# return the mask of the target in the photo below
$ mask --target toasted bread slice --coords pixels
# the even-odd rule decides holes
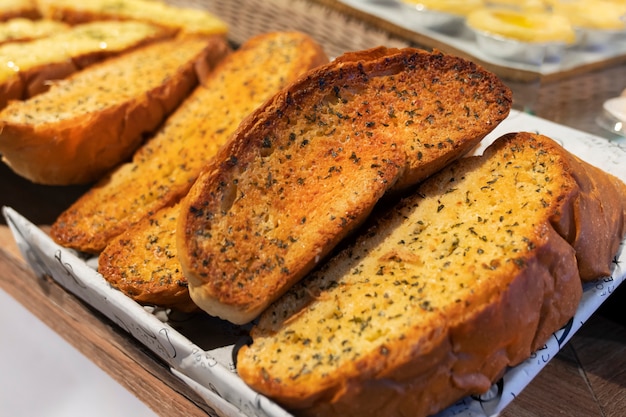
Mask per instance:
[[[34,40],[57,34],[67,30],[71,27],[65,23],[47,19],[43,19],[33,20],[25,18],[14,18],[0,23],[0,45],[13,42],[25,42]]]
[[[6,21],[15,18],[20,18],[35,19],[40,17],[40,13],[37,4],[35,0],[3,0],[0,5],[0,21]]]
[[[228,30],[227,26],[221,19],[207,11],[196,8],[189,8],[174,6],[158,0],[91,0],[87,2],[77,2],[73,0],[38,0],[39,8],[42,14],[50,18],[74,24],[100,20],[135,20],[149,22],[167,28],[175,30],[180,33],[208,35],[226,34]]]
[[[141,22],[95,22],[74,27],[67,31],[62,31],[52,36],[17,44],[12,43],[0,46],[0,108],[5,107],[9,101],[26,99],[47,90],[53,81],[65,78],[71,74],[96,62],[146,44],[172,35],[173,34],[157,26]]]
[[[237,364],[239,375],[251,386],[300,415],[387,416],[413,415],[417,417],[433,414],[466,395],[484,393],[507,367],[521,363],[574,315],[583,290],[577,266],[601,263],[596,279],[607,271],[626,229],[626,187],[621,181],[577,159],[547,137],[526,133],[503,136],[480,157],[463,158],[421,184],[417,191],[381,216],[364,234],[281,298],[265,312],[251,332],[253,343],[239,352]],[[588,209],[601,217],[579,215]],[[597,237],[602,239],[602,245],[595,245]]]
[[[205,83],[194,91],[191,95],[164,124],[157,134],[136,152],[132,161],[119,167],[97,184],[59,217],[52,227],[51,235],[58,243],[81,251],[95,253],[102,251],[109,241],[148,214],[175,203],[186,194],[202,168],[217,152],[220,147],[249,113],[281,88],[308,70],[329,61],[321,47],[308,36],[295,32],[265,33],[249,40],[221,62]]]
[[[328,61],[320,46],[307,36],[299,33],[270,33],[251,39],[229,58],[215,74],[215,85],[210,82],[194,95],[195,101],[183,103],[182,110],[167,121],[172,127],[165,136],[165,129],[142,148],[133,161],[115,172],[125,172],[124,183],[120,186],[104,181],[101,189],[97,189],[85,200],[99,204],[101,218],[108,212],[109,217],[99,220],[112,228],[119,228],[120,224],[128,228],[109,242],[99,257],[99,271],[107,281],[138,302],[188,311],[198,308],[190,299],[185,276],[178,261],[175,234],[180,205],[170,206],[186,193],[205,161],[213,156],[245,115],[283,86],[311,68]],[[142,205],[129,207],[118,195],[144,193],[146,198],[141,200]],[[122,216],[122,210],[137,217],[149,210],[154,212],[130,227],[130,218]],[[166,183],[169,190],[158,198],[149,194],[149,189],[164,187]],[[186,169],[172,170],[184,160]],[[117,224],[112,224],[115,216],[121,217]],[[112,199],[106,200],[105,191]],[[110,229],[97,235],[110,233]],[[182,115],[188,123],[182,123]],[[187,130],[181,131],[183,125]]]
[[[183,201],[178,231],[179,255],[194,301],[208,313],[236,323],[248,322],[316,265],[340,241],[364,220],[381,197],[390,190],[400,190],[425,178],[471,149],[509,113],[511,102],[510,90],[492,74],[463,59],[409,48],[401,50],[377,48],[372,50],[348,54],[310,73],[270,100],[243,123],[212,165],[204,171]]]
[[[98,271],[114,286],[139,303],[159,306],[189,312],[198,309],[189,296],[187,281],[182,273],[176,253],[175,227],[178,217],[179,205],[163,208],[153,215],[144,218],[130,229],[112,241],[99,258]]]
[[[34,182],[59,185],[87,183],[102,177],[105,173],[129,157],[143,141],[143,135],[155,130],[170,112],[175,109],[198,83],[198,67],[206,67],[221,59],[227,48],[222,38],[185,37],[154,43],[118,57],[91,66],[56,84],[48,91],[25,101],[14,101],[0,113],[0,150],[6,163],[17,173]]]

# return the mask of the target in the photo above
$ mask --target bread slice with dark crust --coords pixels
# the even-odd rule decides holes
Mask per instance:
[[[277,301],[263,314],[251,333],[252,343],[239,351],[237,365],[239,374],[249,385],[301,416],[424,416],[434,414],[466,395],[484,393],[506,368],[521,363],[574,315],[583,290],[579,271],[595,270],[584,278],[599,278],[609,270],[611,259],[626,231],[626,187],[622,181],[577,159],[548,137],[527,133],[505,135],[488,148],[482,157],[466,157],[448,166],[418,187],[417,191],[383,213],[357,239]]]
[[[59,244],[85,252],[100,253],[114,237],[127,230],[142,218],[174,204],[186,194],[202,168],[217,152],[247,115],[287,84],[312,68],[327,62],[328,58],[319,44],[305,34],[296,32],[276,32],[263,34],[250,39],[234,52],[222,60],[202,85],[197,88],[166,121],[156,134],[134,154],[132,161],[120,166],[100,181],[58,217],[51,229],[51,235]]]
[[[144,140],[144,136],[156,130],[164,120],[187,96],[199,82],[200,75],[222,58],[227,49],[224,38],[180,37],[151,44],[91,66],[52,86],[48,91],[25,101],[12,101],[0,114],[0,151],[4,160],[16,173],[37,183],[59,185],[88,183],[98,179],[131,156]]]
[[[316,265],[338,243],[365,219],[379,199],[390,190],[400,190],[420,181],[470,150],[508,114],[511,106],[511,92],[498,78],[472,63],[456,57],[414,49],[375,49],[347,54],[313,71],[281,92],[257,110],[242,124],[218,157],[204,171],[183,201],[177,238],[179,255],[194,301],[208,313],[236,323],[248,322]]]

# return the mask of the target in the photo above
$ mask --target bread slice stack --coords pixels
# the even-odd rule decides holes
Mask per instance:
[[[179,255],[193,300],[208,313],[239,324],[249,322],[321,261],[343,239],[358,227],[385,194],[404,189],[422,180],[468,152],[508,115],[511,104],[511,91],[492,74],[468,61],[448,55],[409,48],[401,49],[376,48],[371,50],[347,54],[310,72],[268,101],[243,122],[220,153],[205,169],[182,202],[177,234]]]
[[[143,141],[144,135],[154,131],[199,82],[200,74],[206,74],[213,64],[221,59],[228,49],[222,37],[189,37],[173,38],[151,44],[91,66],[54,85],[47,91],[28,100],[11,102],[0,114],[0,151],[5,162],[17,173],[34,182],[53,185],[62,185],[88,183],[101,177],[108,171],[128,158]]]
[[[480,156],[461,159],[430,178],[401,201],[381,211],[362,234],[328,262],[307,277],[264,312],[251,334],[252,344],[239,350],[237,367],[240,376],[256,390],[272,398],[301,416],[424,416],[433,414],[466,395],[484,393],[506,368],[521,363],[574,315],[582,292],[581,280],[595,279],[609,274],[611,261],[626,230],[626,186],[620,180],[576,158],[547,137],[527,132],[502,136]]]
[[[198,87],[152,138],[135,153],[132,161],[120,166],[97,184],[59,217],[51,229],[51,236],[64,245],[95,253],[100,252],[98,270],[109,282],[137,301],[186,311],[198,309],[189,297],[186,278],[183,274],[178,258],[175,238],[179,209],[177,203],[186,194],[203,167],[218,151],[245,117],[268,98],[307,71],[328,61],[321,47],[307,35],[296,32],[279,32],[259,35],[249,40],[221,62],[204,84]]]

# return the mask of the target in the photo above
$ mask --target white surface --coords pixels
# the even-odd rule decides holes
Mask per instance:
[[[15,417],[72,417],[77,416],[102,417],[153,417],[157,415],[137,398],[58,335],[4,291],[0,290],[0,415]]]
[[[607,100],[603,105],[603,108],[620,121],[626,123],[626,96],[624,97],[618,97]]]

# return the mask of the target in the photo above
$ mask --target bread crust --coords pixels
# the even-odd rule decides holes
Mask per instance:
[[[48,91],[23,102],[13,102],[0,113],[0,150],[6,163],[17,173],[34,182],[53,185],[83,184],[97,180],[108,171],[129,157],[142,142],[144,134],[154,131],[199,82],[196,67],[199,62],[215,62],[224,55],[224,41],[221,37],[205,38],[188,37],[157,42],[123,55],[92,66],[55,85]],[[150,62],[152,66],[149,70],[145,62]],[[129,84],[133,77],[137,82]]]
[[[357,240],[292,289],[265,312],[251,332],[252,344],[238,351],[237,373],[252,387],[302,416],[424,416],[434,414],[466,395],[484,393],[506,368],[521,363],[574,315],[582,293],[579,265],[596,264],[595,253],[576,244],[575,236],[593,219],[573,215],[584,208],[596,211],[612,199],[610,210],[603,210],[597,237],[608,237],[608,247],[624,238],[626,188],[622,182],[574,157],[549,138],[529,133],[505,134],[486,150],[484,157],[472,157],[455,162],[419,186],[416,192],[375,220]],[[469,261],[450,270],[429,270],[429,252],[437,257],[440,241],[444,252],[446,245],[481,264],[481,256],[500,246],[515,262],[506,262],[504,257],[484,257],[484,270],[475,275]],[[388,317],[384,326],[375,318],[363,333],[350,332],[355,312],[373,317],[385,310],[385,302],[389,309],[400,302],[407,319]],[[451,241],[455,227],[469,227],[468,220],[473,219],[468,234],[455,244]],[[510,205],[514,192],[537,196],[532,200]],[[498,187],[505,175],[515,178],[516,189]],[[467,246],[468,235],[476,235],[476,242],[483,242],[478,252]],[[494,201],[505,201],[506,210],[514,206],[521,210],[494,211]],[[396,296],[404,291],[412,297],[422,297],[420,305]],[[345,334],[352,335],[336,349],[333,337],[341,339]],[[531,172],[521,160],[537,159]],[[500,238],[486,233],[495,225],[501,232]],[[357,349],[354,360],[349,359],[348,345]],[[319,320],[325,311],[333,311],[326,321]],[[319,371],[311,358],[321,357]],[[329,321],[333,317],[340,321],[341,328]],[[441,273],[443,278],[439,289],[436,277]],[[409,285],[424,278],[423,286]],[[515,232],[518,221],[525,228]],[[337,361],[326,366],[327,357]],[[372,289],[360,293],[359,286]],[[412,240],[423,233],[423,240]],[[441,216],[442,223],[432,222]]]
[[[573,210],[563,213],[559,222],[555,227],[560,234],[573,246],[577,254],[579,274],[583,281],[592,281],[601,277],[610,276],[611,272],[612,261],[626,232],[624,200],[623,196],[626,195],[626,187],[621,180],[611,175],[607,175],[599,168],[582,162],[579,158],[571,154],[565,154],[571,161],[569,165],[576,168],[570,171],[581,190],[581,195]]]
[[[208,160],[214,157],[218,150],[247,115],[283,86],[311,68],[327,62],[328,58],[320,46],[307,35],[296,32],[278,32],[263,34],[250,39],[237,50],[221,61],[204,84],[196,89],[166,121],[156,134],[134,154],[132,161],[121,165],[96,184],[58,217],[51,229],[51,235],[58,243],[84,252],[100,253],[113,238],[131,227],[143,217],[175,203],[186,194]]]
[[[278,94],[257,110],[243,123],[217,158],[201,175],[183,201],[177,239],[180,258],[194,301],[207,312],[236,323],[245,323],[255,318],[264,308],[309,271],[364,220],[381,197],[391,190],[401,190],[423,179],[470,150],[509,113],[511,102],[511,92],[496,77],[471,63],[455,57],[413,49],[375,49],[347,54],[311,72]]]

